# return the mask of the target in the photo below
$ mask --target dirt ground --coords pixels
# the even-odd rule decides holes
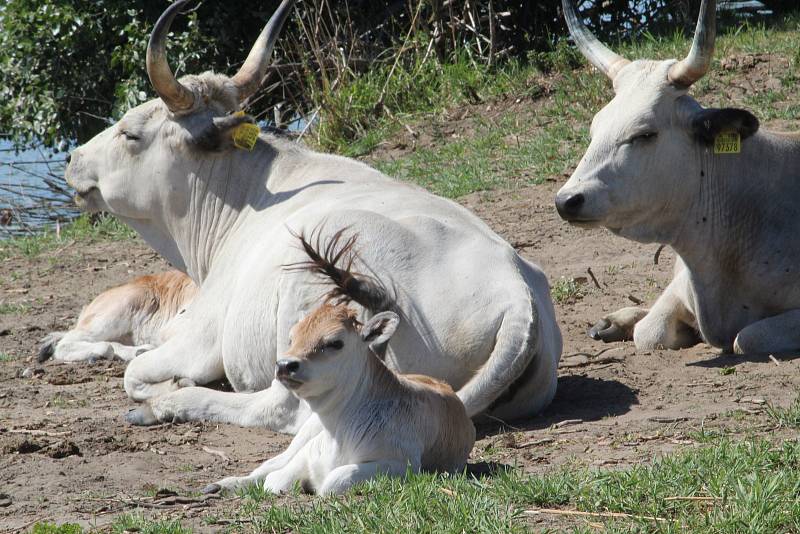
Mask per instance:
[[[289,437],[264,430],[214,424],[167,424],[149,428],[129,427],[121,417],[132,405],[122,389],[123,363],[73,364],[35,363],[37,341],[49,331],[69,329],[84,304],[98,293],[138,275],[164,270],[168,267],[140,241],[83,245],[70,244],[36,259],[18,258],[5,260],[0,271],[0,495],[0,532],[21,530],[37,521],[73,521],[98,528],[109,524],[117,514],[134,510],[179,518],[203,531],[220,528],[208,519],[236,506],[237,497],[198,499],[193,492],[222,476],[245,473],[289,444]],[[698,446],[702,429],[743,434],[782,434],[765,412],[767,405],[787,406],[795,397],[800,383],[800,360],[755,358],[721,355],[705,344],[681,351],[636,352],[632,344],[604,345],[587,337],[587,328],[604,314],[639,300],[650,304],[669,282],[674,256],[666,249],[654,265],[655,245],[637,245],[603,231],[571,228],[557,217],[552,200],[565,175],[539,186],[470,195],[460,200],[548,274],[551,284],[574,278],[580,290],[555,305],[565,341],[558,392],[553,403],[539,418],[483,427],[471,459],[477,470],[485,461],[517,466],[531,472],[542,472],[567,463],[616,468],[647,461],[661,454]]]

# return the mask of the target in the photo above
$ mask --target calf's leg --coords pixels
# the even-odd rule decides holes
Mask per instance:
[[[215,493],[221,490],[234,490],[261,482],[269,474],[284,468],[291,462],[294,457],[303,451],[304,447],[324,429],[316,416],[311,416],[302,426],[295,437],[285,451],[263,463],[248,475],[240,477],[228,477],[210,485],[203,489],[203,493]]]
[[[419,472],[420,461],[416,459],[415,461],[381,460],[340,466],[331,471],[326,477],[321,486],[317,489],[317,493],[321,495],[344,493],[356,484],[373,478],[381,474],[389,476],[404,476],[409,468],[414,472]]]

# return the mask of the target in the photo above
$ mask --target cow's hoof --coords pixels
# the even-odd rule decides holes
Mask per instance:
[[[604,318],[597,323],[589,330],[588,334],[592,339],[608,343],[622,341],[630,341],[632,336],[623,328]]]
[[[141,426],[148,426],[156,424],[160,421],[157,418],[149,405],[145,404],[128,412],[125,416],[126,421],[132,425]]]
[[[219,484],[215,483],[213,483],[206,486],[201,490],[203,494],[214,494],[220,492],[222,488]]]

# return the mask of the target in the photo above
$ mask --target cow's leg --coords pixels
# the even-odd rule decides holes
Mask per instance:
[[[674,278],[649,310],[640,308],[630,307],[624,308],[605,317],[589,331],[590,336],[605,342],[633,340],[637,349],[641,350],[664,349],[679,349],[693,346],[703,340],[697,330],[695,316],[690,307],[690,292],[688,272],[682,263],[677,263]]]
[[[285,451],[263,463],[248,475],[241,477],[228,477],[203,488],[203,493],[215,493],[221,490],[231,491],[261,482],[266,476],[287,466],[294,457],[302,451],[305,446],[324,429],[316,416],[311,416],[301,428]]]
[[[733,346],[734,352],[738,354],[776,354],[797,353],[800,349],[800,310],[792,310],[787,312],[755,322],[741,330],[735,338]]]
[[[418,458],[409,461],[389,460],[381,460],[340,466],[331,471],[316,492],[321,495],[332,494],[342,494],[356,484],[369,480],[381,474],[399,477],[404,476],[409,469],[413,472],[419,472],[420,463]]]
[[[203,330],[191,328],[172,335],[165,343],[154,349],[146,352],[132,360],[127,366],[124,377],[124,387],[130,398],[136,401],[142,401],[170,393],[184,387],[206,384],[225,377],[222,356],[213,337],[214,329],[210,328]]]
[[[126,418],[130,423],[138,425],[149,425],[161,422],[175,422],[195,420],[229,423],[247,427],[262,427],[281,432],[295,433],[305,421],[311,413],[306,403],[302,402],[275,379],[269,388],[253,393],[224,392],[200,387],[188,387],[151,399],[145,404],[127,414]]]
[[[600,340],[607,343],[612,342],[633,340],[635,325],[648,314],[649,310],[641,308],[631,307],[626,307],[605,316],[589,330],[589,336],[596,340]]]

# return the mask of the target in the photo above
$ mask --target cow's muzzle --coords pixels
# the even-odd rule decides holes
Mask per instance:
[[[581,212],[585,203],[585,196],[581,193],[569,194],[563,194],[559,193],[556,197],[555,202],[556,208],[559,214],[564,220],[572,222],[581,220]]]
[[[288,388],[293,389],[303,384],[303,381],[299,379],[299,375],[301,364],[299,360],[295,359],[284,359],[277,360],[276,364],[275,377]]]

